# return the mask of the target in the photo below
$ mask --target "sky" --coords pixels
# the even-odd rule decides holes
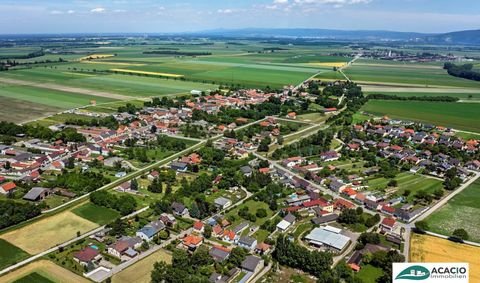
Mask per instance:
[[[385,30],[436,33],[480,28],[480,1],[476,0],[168,0],[100,0],[96,1],[70,0],[0,0],[0,34],[69,33],[101,33],[118,32],[133,33],[164,33],[198,31],[214,29],[263,28],[317,28],[355,30],[361,29],[370,30]]]

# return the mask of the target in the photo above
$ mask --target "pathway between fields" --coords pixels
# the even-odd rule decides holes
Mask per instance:
[[[25,86],[29,86],[66,92],[81,94],[93,96],[102,97],[120,100],[130,100],[133,98],[130,96],[128,96],[109,92],[87,89],[76,87],[72,87],[51,83],[42,83],[25,81],[16,79],[4,78],[0,78],[0,82],[9,84]]]

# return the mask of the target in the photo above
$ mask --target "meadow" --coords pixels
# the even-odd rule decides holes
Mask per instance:
[[[78,207],[72,210],[73,213],[83,218],[100,225],[105,225],[111,222],[121,215],[115,210],[104,207],[98,206],[92,203],[88,203]]]
[[[478,256],[480,252],[480,248],[465,244],[456,243],[448,240],[428,235],[421,235],[413,233],[410,242],[410,247],[409,262],[469,262],[469,268],[470,282],[480,282],[480,257]]]
[[[112,278],[112,283],[127,283],[134,282],[143,283],[147,283],[151,282],[151,272],[153,268],[154,263],[161,261],[165,261],[167,263],[171,263],[172,256],[164,250],[160,249],[152,254],[130,266],[124,270],[116,274]]]
[[[443,188],[442,181],[436,179],[414,174],[407,172],[398,174],[394,179],[398,182],[397,187],[398,189],[396,193],[399,195],[403,195],[403,193],[407,190],[411,191],[407,198],[409,202],[413,201],[417,192],[421,190],[425,190],[428,193],[432,194],[435,190]],[[369,179],[367,184],[370,189],[376,190],[386,188],[389,180],[384,178],[377,178],[373,179]]]
[[[0,281],[7,283],[23,282],[48,283],[52,282],[59,283],[75,282],[76,283],[86,283],[90,282],[90,281],[68,270],[61,267],[50,261],[46,260],[40,260],[28,264],[5,275],[0,277]],[[35,280],[43,280],[41,281],[37,281]],[[35,281],[31,281],[34,279]]]
[[[0,239],[5,240],[14,245],[31,254],[37,254],[46,250],[54,246],[67,241],[76,237],[77,232],[85,233],[98,227],[99,225],[81,217],[69,211],[65,211],[49,217],[43,218],[30,224],[14,230],[5,233],[0,235]]]
[[[469,232],[470,240],[480,242],[480,181],[478,180],[472,184],[454,197],[438,210],[429,216],[426,220],[429,225],[429,230],[441,234],[448,236],[452,234],[455,229],[462,228]]]
[[[421,122],[440,126],[451,127],[457,129],[469,131],[480,132],[480,125],[478,122],[478,113],[480,113],[480,104],[474,103],[457,103],[435,102],[410,101],[378,100],[371,100],[363,106],[361,110],[379,116],[387,115],[391,118]]]
[[[26,252],[15,246],[4,240],[0,239],[0,269],[2,269],[6,267],[16,263],[28,257],[29,256]]]

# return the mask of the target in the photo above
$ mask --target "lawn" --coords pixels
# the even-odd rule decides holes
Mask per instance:
[[[233,215],[236,219],[236,220],[232,225],[232,227],[241,223],[242,222],[247,221],[242,218],[238,215],[238,211],[244,207],[248,207],[249,212],[254,214],[256,213],[257,209],[261,208],[265,209],[267,213],[267,217],[261,218],[257,217],[256,222],[255,220],[255,225],[260,226],[269,218],[273,215],[273,212],[272,212],[267,204],[263,202],[251,200],[249,200],[244,203],[236,207],[232,210],[227,213],[227,216]]]
[[[311,123],[319,123],[324,121],[329,117],[321,113],[309,113],[307,114],[302,114],[297,116],[297,120],[299,121]]]
[[[478,122],[478,113],[480,113],[480,104],[476,103],[458,103],[436,102],[406,101],[380,100],[371,100],[361,108],[363,111],[380,116],[386,115],[392,118],[421,122],[440,126],[444,126],[469,131],[480,132],[480,125]]]
[[[151,271],[153,270],[153,266],[155,262],[164,261],[171,264],[171,255],[161,248],[160,250],[154,253],[130,266],[126,269],[116,274],[112,278],[112,283],[128,283],[132,282],[139,283],[147,283],[151,282]]]
[[[5,240],[31,254],[36,254],[44,251],[54,246],[76,237],[78,231],[81,233],[85,233],[98,227],[99,225],[93,222],[87,220],[77,215],[70,211],[65,211],[49,217],[46,217],[27,225],[15,230],[13,230],[1,235],[0,238]]]
[[[444,205],[440,209],[436,211],[426,219],[429,225],[429,229],[430,231],[450,236],[456,228],[462,228],[466,230],[473,241],[480,242],[480,180],[477,179],[474,183],[455,196]]]
[[[409,262],[469,262],[469,268],[470,282],[480,282],[480,248],[465,244],[455,243],[451,241],[428,235],[421,235],[413,233],[411,237],[410,247]]]
[[[88,203],[72,210],[73,213],[92,222],[102,225],[108,224],[120,216],[120,214],[115,210],[99,206],[92,203]]]
[[[43,276],[36,272],[33,272],[19,279],[14,281],[14,283],[33,283],[31,282],[38,283],[55,283],[55,282]]]
[[[367,265],[363,265],[361,266],[361,270],[355,276],[361,279],[363,283],[376,283],[376,279],[383,275],[383,270],[380,268],[375,267],[369,264]]]
[[[0,278],[0,282],[10,283],[15,282],[18,280],[24,280],[27,278],[32,278],[31,276],[38,279],[45,280],[43,281],[18,281],[21,282],[47,282],[64,283],[68,282],[83,283],[89,283],[90,281],[72,272],[57,265],[50,261],[46,260],[40,260],[31,263],[27,265],[15,270],[1,277]],[[40,278],[39,276],[44,277]]]
[[[0,269],[2,269],[6,267],[16,263],[28,257],[29,255],[25,252],[19,248],[2,239],[0,239]]]

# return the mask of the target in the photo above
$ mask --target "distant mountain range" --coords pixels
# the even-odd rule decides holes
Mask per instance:
[[[455,44],[480,45],[480,30],[473,30],[461,31],[439,34],[434,34],[410,32],[401,32],[381,30],[346,30],[324,29],[290,28],[292,29],[278,28],[269,29],[267,28],[247,28],[243,29],[219,29],[197,32],[194,34],[203,35],[228,37],[263,38],[306,38],[340,40],[382,41],[403,41],[420,42],[436,44]]]

